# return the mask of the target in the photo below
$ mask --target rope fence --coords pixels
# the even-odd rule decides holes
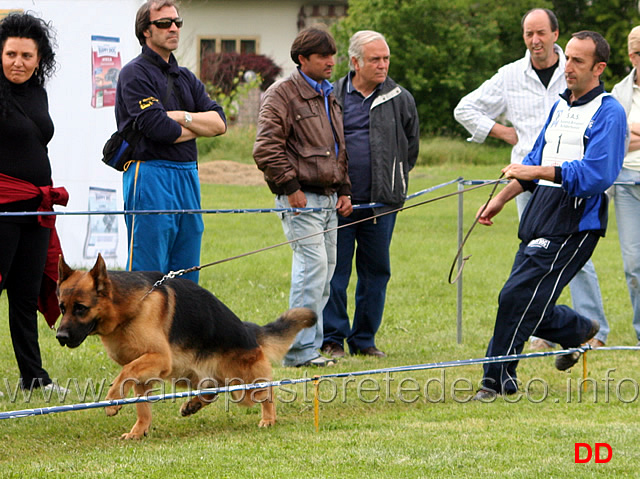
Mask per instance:
[[[588,345],[579,347],[560,350],[533,352],[529,353],[458,360],[403,366],[381,368],[359,371],[344,372],[292,379],[285,379],[274,381],[210,388],[165,394],[141,396],[128,398],[37,408],[0,412],[0,419],[13,419],[114,406],[122,406],[140,403],[149,403],[200,396],[209,396],[240,391],[247,391],[314,382],[314,423],[317,431],[319,427],[319,381],[328,379],[403,372],[443,369],[474,365],[508,362],[568,354],[575,352],[583,353],[583,380],[587,378],[588,372],[586,368],[586,352],[591,351],[640,351],[640,346],[605,346],[595,349]]]
[[[201,209],[157,210],[110,210],[88,211],[40,211],[18,212],[0,212],[0,216],[64,216],[93,215],[111,216],[116,215],[149,215],[202,214],[237,214],[260,213],[275,213],[290,212],[294,213],[317,212],[326,210],[323,208],[235,208],[233,209]],[[459,249],[458,264],[459,276],[456,280],[457,292],[456,302],[457,306],[456,323],[456,335],[458,344],[462,344],[463,340],[463,276],[462,271],[463,253],[462,249],[464,230],[464,208],[463,197],[467,186],[471,186],[470,190],[486,185],[498,183],[505,184],[511,181],[506,179],[490,180],[466,179],[459,177],[406,196],[406,202],[425,194],[430,193],[450,185],[457,183],[458,208],[457,243]],[[352,206],[357,209],[383,207],[388,205],[380,203],[366,203]],[[640,182],[622,181],[612,183],[616,185],[640,185]],[[243,254],[228,259],[235,259],[247,256]],[[453,195],[444,195],[437,199],[442,199]],[[256,252],[260,252],[271,248],[263,248]],[[427,201],[414,206],[428,203]],[[216,264],[224,261],[219,261],[211,264]],[[398,212],[406,208],[399,208]]]
[[[290,212],[294,213],[315,212],[326,210],[326,208],[236,208],[232,209],[201,209],[157,210],[109,210],[87,211],[40,211],[18,212],[0,212],[0,217],[25,216],[64,216],[95,215],[109,216],[120,215],[160,215],[191,214],[237,214],[260,213],[277,213]],[[470,190],[486,185],[498,183],[505,184],[511,181],[506,179],[490,180],[466,179],[459,177],[406,196],[406,202],[423,195],[456,183],[458,188],[457,194],[458,198],[457,244],[459,249],[458,264],[459,275],[456,279],[457,293],[456,335],[458,344],[463,344],[463,284],[462,264],[464,255],[462,250],[464,230],[464,208],[463,197],[467,186],[471,186]],[[354,204],[353,209],[375,208],[389,206],[381,203]],[[613,185],[640,185],[640,182],[622,181],[613,183]],[[209,264],[211,265],[246,256],[248,254],[244,254]],[[433,200],[442,199],[453,195],[444,195]],[[418,206],[430,202],[426,201],[413,206]],[[412,206],[397,209],[396,211],[401,211]],[[263,248],[255,252],[261,252],[270,248]],[[182,270],[178,273],[182,273],[186,270]]]
[[[575,352],[583,353],[583,376],[586,380],[587,372],[586,351],[639,351],[640,346],[604,346],[594,350],[589,344],[580,347],[558,350],[440,362],[320,375],[310,377],[210,388],[165,394],[57,406],[0,412],[0,419],[12,419],[50,414],[140,403],[145,402],[149,403],[198,396],[208,396],[220,394],[313,382],[315,391],[314,410],[316,430],[319,426],[318,407],[319,381],[327,379],[426,370],[441,369],[484,364],[515,361],[568,354]],[[250,208],[246,209],[137,210],[22,212],[0,212],[0,216],[38,216],[111,215],[197,214],[279,213],[284,212],[302,213],[322,211],[322,208]],[[508,183],[508,180],[465,180],[461,177],[417,192],[406,197],[407,201],[450,185],[457,183],[458,189],[458,246],[462,243],[463,231],[463,194],[466,186],[500,183]],[[459,345],[462,341],[462,275],[457,283],[457,338]],[[354,209],[388,206],[380,203],[354,205]],[[639,185],[640,182],[616,182],[615,185]]]
[[[295,213],[314,212],[320,212],[329,208],[233,208],[231,209],[169,209],[147,210],[107,210],[85,211],[66,211],[62,210],[48,211],[0,212],[0,216],[14,217],[17,216],[72,216],[95,215],[165,215],[188,214],[233,214],[256,213],[272,213],[291,212]],[[461,181],[460,177],[441,184],[416,192],[407,196],[405,201],[408,201],[415,198]],[[367,203],[352,206],[354,209],[358,209],[382,207],[389,206],[382,203]]]

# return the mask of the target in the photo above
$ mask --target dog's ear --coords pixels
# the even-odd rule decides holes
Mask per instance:
[[[105,262],[100,253],[99,253],[95,264],[93,268],[91,269],[90,274],[94,281],[95,288],[98,294],[108,296],[111,291],[111,282],[108,275]]]
[[[58,284],[60,284],[73,274],[74,270],[66,264],[62,255],[60,253],[59,257],[58,270]]]

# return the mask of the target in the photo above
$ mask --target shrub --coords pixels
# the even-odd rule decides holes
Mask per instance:
[[[265,55],[251,54],[227,53],[217,53],[209,52],[203,54],[201,70],[201,78],[204,83],[211,83],[214,88],[227,95],[231,95],[238,85],[238,79],[244,80],[243,77],[245,72],[252,71],[260,77],[260,86],[263,91],[273,83],[282,70],[274,61]]]
[[[205,85],[208,93],[213,98],[221,105],[225,112],[229,121],[233,123],[237,118],[242,100],[248,95],[250,90],[259,87],[263,90],[272,84],[280,73],[282,69],[269,58],[263,55],[252,54],[222,53],[204,52],[202,57],[201,78]],[[245,75],[250,71],[254,72],[255,76]]]

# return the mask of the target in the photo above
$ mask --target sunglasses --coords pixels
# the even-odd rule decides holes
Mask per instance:
[[[160,29],[169,29],[174,22],[177,28],[181,28],[183,24],[183,20],[180,16],[176,18],[170,19],[168,18],[155,20],[149,22],[150,25],[154,25]]]

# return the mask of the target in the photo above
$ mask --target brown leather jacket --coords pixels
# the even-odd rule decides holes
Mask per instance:
[[[264,172],[264,176],[272,192],[278,195],[289,195],[299,190],[321,194],[330,195],[337,191],[339,196],[351,194],[351,186],[347,170],[347,161],[343,128],[342,111],[333,94],[328,97],[331,120],[330,125],[326,112],[323,96],[316,92],[296,68],[290,76],[274,84],[265,92],[260,111],[256,139],[253,151],[253,157],[259,169]],[[338,154],[336,158],[335,142],[338,144]]]

